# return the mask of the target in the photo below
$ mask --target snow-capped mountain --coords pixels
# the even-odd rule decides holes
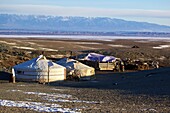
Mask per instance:
[[[137,31],[144,32],[142,31],[149,32],[170,32],[170,26],[159,25],[150,23],[143,22],[127,21],[120,19],[111,18],[99,17],[88,17],[90,18],[82,17],[71,17],[51,16],[24,15],[8,14],[0,14],[0,29],[19,29],[38,30],[44,30],[63,31],[80,31],[105,32],[125,31]]]

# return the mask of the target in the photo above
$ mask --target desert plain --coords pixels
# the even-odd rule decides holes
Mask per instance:
[[[170,39],[145,38],[145,39],[107,39],[90,39],[82,38],[84,39],[54,38],[50,39],[46,38],[5,38],[1,37],[0,42],[0,112],[4,113],[15,112],[72,112],[95,113],[115,113],[120,112],[124,113],[131,112],[129,113],[144,112],[162,112],[166,113],[170,112]],[[45,85],[32,82],[23,82],[9,83],[9,78],[12,66],[13,66],[38,56],[38,55],[43,54],[48,58],[54,60],[72,55],[76,55],[87,52],[94,52],[107,55],[111,55],[123,59],[130,58],[130,59],[153,60],[158,61],[160,68],[156,69],[142,70],[125,70],[125,72],[101,71],[96,71],[96,75],[92,80],[86,81],[79,81],[69,80],[50,83]]]

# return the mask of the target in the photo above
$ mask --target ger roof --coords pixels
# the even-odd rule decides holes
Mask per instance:
[[[45,56],[41,55],[39,57],[31,59],[31,60],[24,62],[15,66],[14,65],[14,69],[26,69],[30,70],[28,69],[33,70],[48,70],[48,66],[51,70],[51,68],[64,68],[64,67],[55,63],[51,61],[46,59]]]
[[[112,56],[108,56],[100,54],[94,53],[87,53],[89,54],[80,55],[80,59],[83,60],[95,61],[104,62],[111,62],[117,59],[116,57]]]
[[[76,60],[67,58],[64,58],[60,60],[56,62],[56,63],[61,65],[67,68],[69,67],[70,68],[75,69],[73,68],[78,69],[83,69],[87,68],[85,69],[89,68],[93,68],[94,67],[90,67]]]

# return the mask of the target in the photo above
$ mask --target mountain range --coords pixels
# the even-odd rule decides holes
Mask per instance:
[[[144,22],[128,21],[120,19],[111,18],[103,17],[75,17],[67,16],[69,17],[56,16],[30,15],[26,15],[8,14],[0,14],[0,29],[17,29],[34,30],[38,30],[57,31],[72,31],[99,32],[115,32],[119,31],[136,32],[170,32],[170,26],[161,25],[150,23]]]

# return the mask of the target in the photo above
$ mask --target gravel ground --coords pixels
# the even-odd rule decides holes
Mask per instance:
[[[63,107],[59,107],[61,108],[77,109],[75,112],[82,112],[87,113],[92,112],[96,113],[101,112],[144,112],[170,112],[170,89],[169,91],[170,83],[170,68],[161,68],[159,69],[146,71],[134,72],[123,73],[103,72],[97,72],[96,79],[88,81],[78,81],[80,82],[70,81],[56,82],[44,85],[43,84],[23,82],[18,82],[14,84],[8,82],[8,80],[0,80],[0,99],[3,100],[24,101],[33,102],[39,102],[44,103],[57,104]],[[4,113],[5,112],[37,112],[36,109],[30,109],[27,107],[23,108],[17,107],[8,107],[0,106],[0,111]],[[56,95],[60,95],[59,97]]]
[[[0,94],[0,112],[4,113],[17,112],[63,112],[72,112],[95,113],[111,113],[120,112],[124,113],[131,112],[129,113],[144,112],[161,112],[166,113],[170,112],[170,67],[170,51],[169,53],[170,48],[156,49],[152,47],[159,47],[159,45],[170,45],[170,41],[159,41],[137,40],[114,40],[110,41],[70,40],[69,41],[63,40],[47,40],[43,39],[39,40],[35,39],[1,39],[0,48]],[[16,82],[15,84],[9,83],[9,78],[10,72],[11,67],[19,63],[30,59],[40,54],[42,52],[37,51],[18,49],[20,48],[12,48],[17,45],[18,46],[25,46],[35,48],[43,47],[44,48],[56,49],[60,51],[56,52],[45,52],[45,55],[49,57],[61,56],[61,57],[69,55],[69,51],[72,50],[74,55],[78,52],[89,51],[93,51],[109,55],[113,55],[122,58],[129,57],[134,59],[138,58],[149,59],[149,58],[160,61],[161,68],[157,69],[141,71],[131,72],[117,73],[110,71],[96,71],[95,79],[88,81],[67,81],[50,83],[45,85],[31,82]],[[130,48],[135,45],[139,46],[139,48]]]

